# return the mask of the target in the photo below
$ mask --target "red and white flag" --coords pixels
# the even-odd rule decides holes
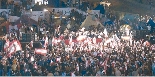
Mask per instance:
[[[79,71],[79,64],[77,63],[76,67],[76,71],[80,72]]]
[[[22,50],[20,42],[17,40],[15,40],[11,42],[8,48],[8,55],[9,57],[14,53],[17,51],[18,51]]]
[[[104,70],[107,70],[107,66],[108,58],[106,58],[106,60],[100,65],[104,66]]]
[[[52,44],[53,46],[56,42],[56,40],[53,36],[52,40]]]
[[[72,35],[69,39],[69,43],[71,46],[72,42]]]
[[[46,36],[44,45],[45,49],[47,48],[48,44],[48,37]]]
[[[57,62],[61,62],[61,57],[60,57],[56,59]]]
[[[35,54],[46,55],[47,54],[47,50],[42,48],[38,49],[35,49],[34,53],[35,51]]]
[[[31,41],[30,44],[31,47],[33,47],[33,41]]]
[[[8,47],[9,47],[10,41],[8,40],[7,39],[4,45],[4,51],[7,51]]]
[[[15,51],[15,46],[13,42],[9,45],[8,50],[8,57],[12,57],[11,56]]]
[[[93,40],[93,44],[96,44],[96,37],[94,37]]]
[[[20,43],[17,39],[16,41],[14,41],[15,48],[16,50],[14,51],[18,51],[22,50],[22,48]]]
[[[150,47],[152,48],[150,49],[155,50],[155,44]]]

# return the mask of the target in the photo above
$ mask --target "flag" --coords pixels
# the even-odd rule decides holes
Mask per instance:
[[[72,42],[72,35],[69,39],[69,43],[71,46]]]
[[[38,68],[36,61],[34,64],[34,68],[38,69],[36,68]]]
[[[15,40],[11,42],[8,48],[8,54],[9,58],[11,55],[17,51],[21,51],[22,50],[20,42],[17,40]]]
[[[108,33],[105,27],[103,34],[104,32],[105,37],[108,37]]]
[[[8,48],[8,57],[11,57],[11,53],[12,55],[15,51],[15,47],[14,42],[15,41],[11,42]]]
[[[152,45],[151,48],[151,50],[155,50],[155,45]]]
[[[56,41],[54,37],[52,39],[52,45],[54,45]]]
[[[30,42],[30,47],[33,47],[33,41]]]
[[[9,47],[10,41],[8,40],[7,39],[4,45],[4,51],[7,51],[8,47]]]
[[[14,40],[15,50],[16,51],[21,51],[22,50],[20,42],[17,40],[15,42]]]
[[[76,66],[76,71],[80,72],[79,71],[79,67],[78,62]]]
[[[46,36],[44,46],[46,50],[48,43],[48,37]]]
[[[35,51],[34,51],[36,54],[45,55],[47,54],[47,50],[42,48],[40,49],[35,49]]]
[[[31,55],[30,61],[33,62],[34,61],[34,57],[32,56]]]
[[[60,57],[56,59],[57,62],[61,62],[61,57]]]
[[[93,43],[96,44],[96,37],[93,38]]]
[[[100,65],[104,66],[104,70],[106,71],[107,70],[107,66],[108,58],[106,58],[106,60]]]

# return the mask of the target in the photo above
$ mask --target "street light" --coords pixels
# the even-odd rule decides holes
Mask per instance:
[[[100,5],[103,4],[105,8],[105,5],[109,6],[108,7],[112,4],[111,3],[105,2],[100,2]]]
[[[106,3],[108,7],[112,4],[110,3]]]
[[[30,12],[32,12],[32,9],[30,9]]]
[[[47,12],[49,10],[45,9],[44,8],[44,12]]]
[[[44,3],[46,6],[48,4],[48,0],[45,0]]]

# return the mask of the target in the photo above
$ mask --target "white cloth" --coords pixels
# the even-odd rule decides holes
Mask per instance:
[[[148,30],[151,30],[151,26],[147,26]]]

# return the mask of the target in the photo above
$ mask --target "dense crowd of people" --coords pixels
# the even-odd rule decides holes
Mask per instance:
[[[99,16],[98,15],[94,15],[99,21],[103,22],[104,26],[98,25],[96,28],[93,24],[87,29],[79,27],[87,16],[84,15],[75,10],[72,10],[69,16],[64,19],[61,19],[61,25],[56,25],[55,20],[52,16],[54,15],[54,10],[51,14],[51,22],[50,24],[43,20],[39,22],[39,26],[27,24],[22,24],[21,28],[18,29],[17,27],[9,30],[10,36],[6,37],[10,42],[17,38],[20,40],[23,33],[36,33],[40,39],[37,40],[44,40],[48,35],[48,45],[46,54],[38,54],[33,51],[35,51],[33,46],[26,47],[24,50],[18,51],[10,56],[7,57],[8,51],[4,52],[4,51],[0,52],[0,76],[155,76],[155,45],[149,41],[145,39],[141,39],[135,40],[130,32],[124,32],[123,35],[120,31],[120,25],[123,23],[119,20],[117,20],[116,16],[112,14],[103,15]],[[13,2],[8,5],[5,5],[5,0],[2,0],[2,5],[4,5],[2,8],[14,8],[13,11],[14,15],[18,15],[17,10],[21,6],[14,6]],[[136,27],[137,30],[141,22],[135,23],[128,20],[126,23]],[[24,6],[20,9],[23,9],[23,7],[27,7],[29,9],[27,5],[31,5],[25,0],[21,0],[23,1],[21,5]],[[86,2],[85,3],[89,5],[83,7],[82,10],[87,11],[87,6],[91,6]],[[128,35],[129,39],[121,37],[124,35]],[[65,26],[69,24],[71,25],[71,27]],[[100,39],[100,42],[96,41],[96,39]],[[112,23],[108,23],[109,19]],[[144,23],[146,27],[146,23],[144,19]],[[66,44],[66,40],[70,40],[67,42]],[[11,25],[16,25],[12,23]]]
[[[153,46],[149,42],[145,42],[145,40],[138,40],[126,41],[121,39],[116,36],[107,37],[106,32],[100,31],[101,32],[91,30],[91,32],[83,31],[82,29],[77,32],[76,33],[67,31],[59,37],[63,36],[65,40],[67,37],[67,35],[69,39],[72,35],[72,39],[74,39],[79,36],[84,35],[88,38],[95,38],[93,37],[99,38],[99,37],[103,39],[103,41],[98,43],[94,41],[88,41],[88,40],[83,42],[81,41],[74,43],[72,41],[70,45],[65,44],[64,39],[59,42],[55,42],[49,41],[49,43],[48,52],[46,55],[42,55],[36,54],[33,52],[35,51],[30,49],[32,48],[27,48],[27,50],[23,50],[15,53],[15,54],[10,57],[6,57],[7,52],[1,52],[1,58],[0,71],[1,69],[0,75],[15,76],[48,76],[46,75],[53,76],[149,76],[153,75],[152,70],[153,72],[152,66],[151,66],[154,61],[153,52],[154,54]]]

